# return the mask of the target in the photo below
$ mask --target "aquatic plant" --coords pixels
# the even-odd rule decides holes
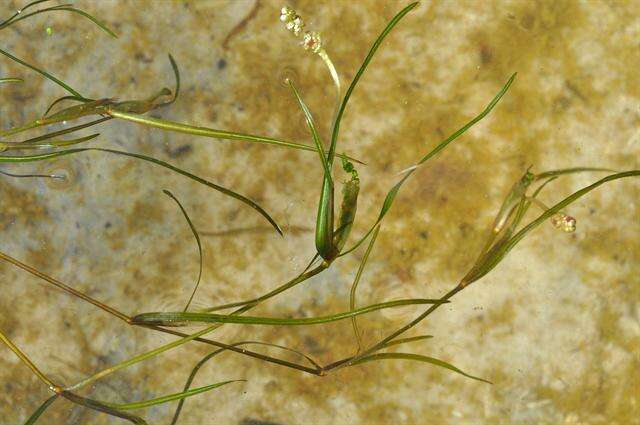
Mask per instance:
[[[0,49],[4,56],[38,73],[66,90],[69,94],[54,100],[41,117],[18,126],[0,131],[0,163],[29,163],[55,160],[66,156],[92,152],[129,157],[167,169],[232,198],[254,209],[281,235],[283,230],[270,213],[249,197],[198,176],[177,166],[147,155],[99,147],[70,147],[97,140],[99,133],[81,137],[77,132],[113,120],[123,120],[144,126],[201,137],[262,144],[317,153],[323,174],[318,201],[315,232],[315,254],[303,272],[266,293],[249,299],[196,310],[189,310],[200,283],[203,258],[199,232],[178,197],[168,190],[163,192],[176,203],[196,241],[200,260],[198,277],[183,310],[140,313],[132,317],[2,252],[0,258],[60,289],[93,305],[129,325],[181,337],[174,341],[106,368],[74,384],[66,385],[56,381],[39,369],[22,348],[18,347],[0,329],[0,338],[53,393],[30,417],[26,423],[33,423],[60,397],[79,405],[136,423],[145,423],[141,417],[125,412],[172,401],[180,401],[172,422],[177,424],[185,399],[245,379],[229,380],[191,389],[192,381],[202,366],[221,352],[228,351],[316,376],[323,376],[340,369],[381,360],[411,360],[437,366],[481,382],[489,381],[470,374],[443,360],[412,352],[390,352],[386,349],[427,339],[431,335],[403,336],[458,293],[493,270],[520,241],[541,224],[547,222],[565,232],[575,231],[576,221],[565,211],[573,202],[602,185],[615,180],[640,175],[640,170],[617,172],[597,167],[577,167],[541,172],[526,170],[508,193],[487,233],[486,241],[471,268],[448,293],[438,298],[414,298],[380,302],[363,307],[357,305],[357,289],[370,254],[383,227],[385,218],[405,182],[423,166],[491,112],[515,81],[516,74],[511,75],[486,108],[430,150],[412,166],[403,171],[397,183],[388,191],[377,218],[363,235],[347,246],[356,215],[361,179],[355,167],[364,165],[360,160],[337,152],[342,119],[350,98],[377,51],[394,28],[418,3],[412,3],[396,14],[379,35],[344,93],[339,75],[328,53],[322,35],[314,31],[307,31],[304,21],[293,9],[284,6],[279,18],[295,37],[299,37],[303,48],[320,57],[329,72],[336,94],[335,110],[329,135],[322,137],[315,119],[294,82],[288,78],[287,83],[305,118],[313,146],[276,138],[227,131],[151,117],[145,114],[173,104],[180,92],[180,71],[172,55],[168,57],[175,76],[175,90],[164,88],[146,99],[119,101],[113,97],[91,98],[85,96],[52,74]],[[80,390],[113,373],[193,341],[217,348],[195,365],[182,391],[142,401],[121,403],[90,399],[81,395]],[[366,242],[367,246],[351,287],[348,311],[302,318],[248,316],[245,312],[329,269],[337,258],[351,254]],[[228,343],[206,338],[226,323],[271,326],[297,326],[320,325],[346,319],[352,321],[355,354],[324,365],[303,352],[266,341],[243,341]],[[365,345],[356,317],[375,311],[414,305],[429,305],[422,313],[369,346]],[[610,174],[549,206],[537,198],[549,184],[564,176],[584,172],[606,172]],[[111,37],[117,35],[89,13],[67,5],[44,6],[52,0],[39,0],[30,3],[0,24],[0,31],[37,14],[59,11],[71,12],[85,17]],[[342,185],[342,201],[336,221],[335,194],[338,187],[334,164],[336,156],[340,158],[343,170],[349,177]],[[298,355],[301,360],[296,362],[250,350],[246,346],[267,346]],[[67,128],[16,141],[24,133],[65,122]],[[3,171],[5,177],[64,179],[56,174],[16,174]],[[541,214],[526,224],[525,219],[532,205],[542,210]],[[29,82],[29,78],[1,77],[2,84]],[[180,327],[208,324],[195,333],[182,332]],[[59,108],[65,102],[73,102],[72,106]],[[19,154],[39,150],[46,153]],[[85,117],[91,117],[93,121],[81,122]],[[227,314],[215,313],[230,310]]]

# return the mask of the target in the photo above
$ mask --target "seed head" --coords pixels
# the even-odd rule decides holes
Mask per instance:
[[[573,217],[562,213],[558,213],[551,218],[551,222],[553,226],[561,230],[566,233],[573,233],[576,229],[576,219]]]

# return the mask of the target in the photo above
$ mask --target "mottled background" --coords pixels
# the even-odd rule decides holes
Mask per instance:
[[[491,115],[411,178],[388,216],[358,291],[361,305],[397,297],[437,297],[453,286],[475,259],[485,231],[510,186],[530,164],[537,170],[583,165],[637,169],[640,155],[640,2],[494,2],[424,2],[390,35],[356,90],[344,118],[339,148],[365,161],[359,214],[354,231],[359,236],[370,226],[398,172],[412,164],[438,142],[481,110],[515,70],[519,73],[516,83]],[[183,424],[548,423],[639,423],[640,275],[639,181],[623,180],[604,186],[568,209],[578,220],[578,232],[567,236],[544,224],[525,240],[490,275],[473,285],[411,333],[432,333],[435,338],[405,348],[443,359],[495,383],[488,386],[422,363],[391,362],[364,365],[319,378],[233,354],[222,355],[203,369],[196,385],[241,378],[249,380],[189,399],[184,412]],[[196,244],[178,209],[160,190],[170,189],[181,199],[203,237],[204,275],[195,305],[202,307],[256,296],[300,272],[314,251],[312,229],[322,169],[312,153],[167,133],[113,121],[100,127],[102,136],[91,144],[154,155],[254,198],[287,227],[284,240],[273,233],[256,213],[227,197],[148,164],[93,152],[42,165],[1,166],[6,172],[56,171],[70,174],[68,184],[1,178],[1,250],[127,313],[182,309],[198,270]],[[300,49],[278,21],[280,2],[220,1],[94,1],[73,2],[107,22],[121,37],[113,41],[80,17],[59,11],[22,22],[1,33],[2,48],[57,75],[89,97],[142,98],[174,83],[166,53],[173,53],[182,70],[183,90],[177,102],[153,115],[175,120],[311,143],[303,117],[282,79],[294,78],[326,135],[332,110],[332,88],[320,60]],[[0,327],[48,374],[66,385],[167,341],[170,337],[131,327],[7,264],[1,264]],[[405,3],[384,1],[291,1],[310,27],[323,32],[329,52],[345,82],[350,81],[376,35]],[[179,390],[193,364],[209,350],[203,345],[189,345],[112,375],[80,393],[85,396],[119,402],[147,399]],[[349,287],[362,252],[357,253],[318,277],[255,310],[256,314],[302,317],[347,310]],[[279,328],[226,326],[216,334],[220,340],[259,339],[296,347],[327,363],[354,353],[355,345],[349,322],[322,327]],[[30,71],[1,57],[0,76],[24,76],[24,84],[1,86],[0,123],[4,129],[35,118],[64,91]],[[0,359],[0,423],[19,424],[48,396],[46,388],[4,347]],[[111,424],[119,421],[58,400],[41,421],[45,424]],[[360,321],[369,342],[418,314],[415,307],[373,314]],[[549,204],[598,178],[593,174],[563,178],[541,198]],[[169,422],[175,405],[165,405],[140,411],[152,424]],[[2,15],[7,17],[19,3],[3,0]]]

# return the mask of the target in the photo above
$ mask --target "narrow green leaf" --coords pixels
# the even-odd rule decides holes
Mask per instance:
[[[168,54],[169,59],[174,73],[175,79],[175,88],[173,98],[168,102],[165,104],[171,104],[175,102],[179,94],[181,85],[180,75],[178,66],[176,62],[171,54]]]
[[[266,294],[262,296],[248,300],[225,304],[199,310],[199,312],[204,313],[228,309],[234,307],[241,307],[248,309],[276,295],[285,291],[319,273],[327,267],[321,265],[313,270],[310,270],[312,266],[319,257],[317,253],[307,265],[303,271],[294,278]]]
[[[201,243],[199,235],[188,214],[178,199],[169,191],[165,189],[163,192],[164,193],[176,202],[189,226],[194,237],[197,243],[198,250],[199,254],[199,271],[196,282],[194,288],[186,305],[184,309],[185,313],[187,311],[189,306],[193,299],[199,285],[201,279],[203,266],[203,256]]]
[[[528,169],[520,179],[515,182],[508,194],[505,198],[489,230],[489,235],[481,252],[482,255],[491,247],[493,246],[496,239],[510,219],[515,211],[518,205],[524,198],[527,190],[534,180],[534,176]]]
[[[137,425],[147,425],[146,421],[140,417],[128,413],[122,412],[114,408],[99,401],[79,396],[69,391],[62,391],[59,395],[77,404],[99,412],[105,413],[111,416],[122,418]]]
[[[51,10],[62,11],[66,11],[74,13],[79,14],[93,22],[96,25],[107,34],[116,40],[118,38],[117,34],[108,28],[104,23],[88,13],[82,10],[72,7],[64,6],[60,6],[51,9]]]
[[[23,79],[15,77],[8,77],[4,78],[0,78],[0,84],[7,83],[23,83],[24,81]]]
[[[303,112],[308,125],[322,165],[324,169],[323,184],[319,201],[318,207],[315,238],[316,250],[325,260],[329,261],[334,258],[337,251],[333,243],[334,209],[334,187],[330,169],[312,114],[303,100],[294,84],[291,80],[287,81]]]
[[[318,154],[322,165],[324,169],[324,174],[332,183],[331,170],[330,170],[321,140],[319,136],[315,122],[311,112],[303,100],[299,92],[291,79],[286,79],[299,105],[303,112]]]
[[[36,423],[39,418],[52,403],[58,398],[58,397],[57,393],[44,401],[42,405],[40,405],[36,411],[29,417],[25,423],[25,425],[33,425]]]
[[[353,79],[346,92],[342,102],[339,108],[334,121],[330,147],[328,154],[328,164],[332,166],[340,128],[340,124],[347,104],[350,98],[352,93],[366,69],[373,57],[385,38],[403,17],[418,5],[418,1],[410,4],[396,14],[377,38],[373,44],[359,69]]]
[[[76,97],[80,97],[85,98],[81,94],[72,88],[67,84],[57,78],[49,73],[34,66],[24,61],[1,49],[0,50],[0,54],[4,55],[18,63],[42,75],[46,78],[60,86]]]
[[[0,149],[15,150],[36,149],[40,149],[64,147],[79,144],[93,139],[99,136],[99,133],[95,133],[90,135],[74,139],[62,140],[50,140],[46,142],[39,142],[35,143],[31,142],[5,143],[0,142]]]
[[[128,410],[144,408],[164,403],[183,399],[189,397],[235,382],[246,382],[246,380],[230,380],[197,388],[152,399],[138,402],[128,403],[121,403],[99,402],[102,404],[113,409],[122,410]]]
[[[422,362],[431,364],[448,369],[469,378],[486,383],[492,384],[490,381],[468,374],[451,364],[435,358],[411,353],[376,353],[364,357],[352,363],[352,365],[355,365],[373,361],[384,360],[409,360]]]
[[[183,391],[188,391],[196,375],[203,365],[214,357],[227,350],[225,348],[221,348],[206,355],[200,360],[192,370],[184,386]],[[280,345],[255,341],[241,341],[230,345],[237,347],[237,346],[253,344],[261,345],[278,348],[298,354],[306,359],[317,368],[321,368],[315,361],[308,356],[296,350]],[[178,404],[171,423],[170,425],[176,425],[184,405],[185,399],[181,399]]]
[[[132,318],[132,324],[145,324],[167,326],[183,326],[193,322],[206,323],[227,323],[283,326],[294,325],[312,325],[326,323],[340,320],[364,314],[383,309],[410,305],[439,304],[449,302],[438,299],[404,299],[375,304],[350,311],[327,316],[294,319],[230,315],[224,315],[209,313],[175,312],[156,312],[139,314]]]
[[[48,140],[62,135],[72,133],[81,129],[88,128],[101,123],[113,119],[110,117],[103,117],[103,118],[79,125],[67,128],[53,132],[45,134],[44,135],[28,139],[27,139],[19,143],[35,144],[44,140]]]
[[[328,262],[332,261],[339,252],[333,243],[334,227],[334,189],[333,184],[329,177],[324,175],[319,201],[316,221],[315,244],[317,253]]]
[[[488,240],[473,266],[461,281],[463,287],[476,280],[476,276],[481,273],[487,265],[508,241],[519,225],[530,206],[531,202],[523,195],[517,204],[509,211],[509,215],[505,219],[504,226],[497,232],[492,231]]]
[[[350,291],[350,310],[355,312],[356,306],[356,291],[363,272],[378,235],[380,229],[379,225],[374,232],[366,251],[361,261]],[[362,342],[360,333],[358,328],[356,316],[351,317],[352,324],[359,352],[362,348]]]
[[[547,178],[552,177],[557,177],[562,175],[575,173],[586,172],[616,172],[616,170],[609,169],[605,168],[589,167],[575,167],[571,168],[568,168],[549,171],[538,174],[535,175],[535,179],[538,180]]]
[[[385,349],[394,346],[402,344],[420,341],[433,338],[433,335],[422,335],[420,336],[410,337],[393,340],[386,343],[381,347],[381,349]]]
[[[46,117],[55,105],[63,101],[70,100],[74,100],[80,102],[86,103],[89,102],[94,101],[94,99],[86,99],[82,97],[72,96],[64,96],[59,98],[52,102],[43,115],[43,117]]]
[[[6,156],[0,155],[0,163],[17,163],[32,162],[57,158],[83,152],[96,151],[135,158],[160,166],[182,175],[192,180],[211,188],[240,201],[254,209],[268,221],[280,235],[284,235],[280,227],[263,208],[253,201],[235,192],[211,182],[161,160],[145,155],[103,148],[77,148],[36,155],[22,156]]]
[[[416,169],[448,146],[448,145],[459,137],[475,124],[485,117],[495,106],[504,95],[512,84],[516,77],[517,73],[514,73],[503,87],[482,112],[475,117],[440,143],[432,150],[428,153],[397,182],[391,189],[386,196],[383,205],[376,221],[369,230],[354,246],[340,254],[340,256],[346,255],[356,249],[367,239],[374,229],[382,220],[391,207],[395,198],[405,181],[414,173]]]
[[[558,177],[559,176],[555,176],[548,179],[539,186],[534,192],[531,197],[536,198],[541,191],[550,183],[557,179]]]
[[[44,117],[38,120],[39,125],[47,125],[59,122],[73,120],[90,115],[101,115],[105,113],[105,107],[113,102],[112,99],[106,98],[93,100],[86,99],[89,100],[81,104],[68,107],[46,117]]]
[[[289,148],[310,151],[316,151],[315,147],[293,142],[260,136],[224,131],[205,127],[189,125],[167,120],[145,116],[137,114],[120,111],[116,109],[111,109],[107,112],[113,117],[164,130],[204,137],[228,140],[234,140],[257,143],[269,144]],[[360,163],[362,162],[342,154],[341,156],[353,161]]]
[[[24,11],[35,5],[49,1],[53,1],[51,0],[36,0],[29,3],[22,8],[17,10],[11,17],[0,23],[0,29],[2,29],[6,27],[12,21],[16,18],[20,16]]]

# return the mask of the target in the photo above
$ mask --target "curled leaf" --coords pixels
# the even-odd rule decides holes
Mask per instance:
[[[188,178],[238,200],[254,209],[268,221],[280,235],[283,235],[281,228],[265,210],[256,203],[248,198],[231,190],[211,182],[161,160],[145,155],[103,148],[77,148],[36,155],[20,156],[6,156],[0,155],[0,163],[15,163],[32,162],[52,159],[75,154],[83,152],[96,151],[139,159],[162,167],[182,175]]]
[[[163,194],[164,193],[176,202],[189,226],[194,237],[197,243],[198,250],[199,254],[199,270],[196,282],[194,288],[186,305],[184,309],[185,313],[187,311],[190,304],[191,303],[199,285],[201,279],[203,266],[203,256],[201,243],[199,235],[188,214],[180,202],[171,192],[167,190],[163,190]]]

